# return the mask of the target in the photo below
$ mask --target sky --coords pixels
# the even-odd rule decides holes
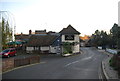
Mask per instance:
[[[114,23],[118,23],[118,4],[119,0],[0,0],[0,10],[3,11],[10,11],[8,12],[12,13],[12,17],[14,17],[16,28],[16,33],[21,33],[21,32],[26,34],[28,33],[30,29],[34,32],[36,30],[42,30],[46,29],[48,31],[54,31],[58,32],[64,28],[65,28],[70,24],[83,35],[90,35],[94,33],[96,29],[101,30],[103,30],[108,32],[112,27]]]

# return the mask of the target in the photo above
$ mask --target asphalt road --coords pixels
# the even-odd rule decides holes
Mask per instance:
[[[101,69],[100,70],[101,66],[101,62],[105,57],[106,59],[107,55],[100,52],[96,49],[91,47],[89,48],[84,47],[86,48],[81,48],[83,52],[84,53],[73,56],[67,57],[62,57],[59,55],[51,55],[41,56],[41,63],[36,65],[31,66],[18,69],[8,72],[3,74],[3,79],[100,79]]]

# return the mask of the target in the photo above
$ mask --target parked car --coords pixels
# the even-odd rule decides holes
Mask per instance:
[[[6,57],[15,56],[16,54],[16,49],[14,48],[10,48],[3,50],[0,54],[1,55],[3,56],[1,57]]]

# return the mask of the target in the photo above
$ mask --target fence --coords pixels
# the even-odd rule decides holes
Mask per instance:
[[[3,60],[2,63],[2,72],[4,72],[17,67],[31,64],[38,63],[40,62],[40,56],[33,56],[29,57],[23,58],[18,59],[10,58],[6,60]]]

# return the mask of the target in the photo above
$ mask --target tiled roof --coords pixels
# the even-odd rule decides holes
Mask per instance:
[[[22,34],[18,35],[15,35],[15,38],[16,40],[20,40],[29,39],[29,35],[24,34],[20,35]]]
[[[67,28],[63,28],[60,32],[62,34],[80,34],[80,32],[79,32],[70,25],[69,24]]]
[[[48,46],[52,44],[53,42],[58,36],[54,35],[32,35],[29,40],[27,44],[27,46]]]

